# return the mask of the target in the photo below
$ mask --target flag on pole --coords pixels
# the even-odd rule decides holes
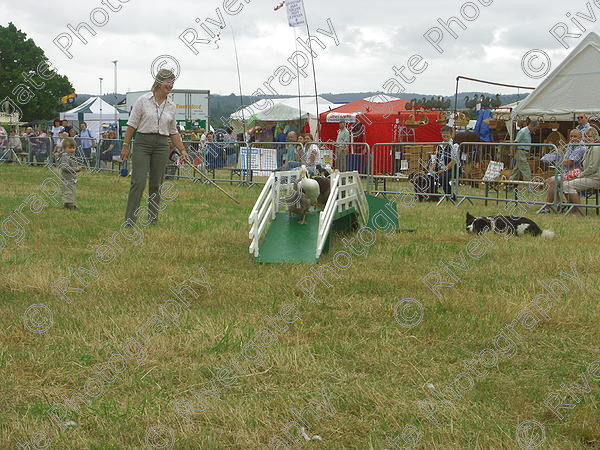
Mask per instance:
[[[75,102],[76,98],[77,97],[75,93],[74,93],[61,97],[60,102],[60,104],[71,104]]]
[[[286,0],[285,4],[287,8],[289,27],[295,27],[302,26],[306,25],[306,21],[304,9],[303,0]]]

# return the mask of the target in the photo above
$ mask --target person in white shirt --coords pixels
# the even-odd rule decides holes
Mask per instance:
[[[183,158],[187,160],[187,152],[176,126],[176,105],[167,97],[172,90],[176,76],[170,71],[162,68],[157,74],[150,92],[140,97],[135,103],[131,111],[121,153],[121,158],[124,162],[129,158],[131,141],[133,134],[137,129],[135,148],[132,157],[132,175],[125,216],[125,224],[131,226],[135,223],[140,211],[139,207],[147,179],[149,179],[148,224],[157,224],[160,199],[160,190],[169,154],[169,138],[174,146],[180,151]]]
[[[317,144],[314,143],[314,139],[312,134],[308,133],[304,135],[305,145],[305,158],[307,166],[308,173],[314,174],[317,168],[321,169],[322,163],[322,159],[320,150]]]
[[[55,145],[57,145],[59,138],[59,136],[60,132],[64,130],[64,126],[61,126],[61,122],[58,118],[53,121],[53,127],[51,128],[51,132],[54,144]]]

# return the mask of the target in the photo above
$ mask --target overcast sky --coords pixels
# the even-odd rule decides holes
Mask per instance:
[[[306,39],[306,28],[288,27],[286,7],[273,11],[278,2],[270,0],[173,0],[160,2],[136,0],[90,0],[41,2],[32,0],[0,1],[0,22],[5,26],[10,20],[36,42],[61,74],[67,75],[79,93],[99,93],[99,76],[104,78],[104,93],[114,91],[113,60],[118,60],[118,91],[148,90],[151,84],[151,64],[160,55],[169,54],[180,62],[181,73],[175,88],[208,89],[213,93],[226,94],[239,92],[232,32],[235,32],[244,94],[251,94],[273,75],[295,50],[294,32]],[[566,14],[584,13],[592,18],[600,17],[600,10],[593,2],[578,0],[568,3],[556,0],[529,2],[510,0],[475,0],[469,5],[457,0],[367,0],[304,0],[311,32],[327,47],[323,50],[316,42],[313,49],[318,55],[315,61],[319,92],[381,91],[385,81],[395,76],[392,67],[406,65],[411,55],[420,55],[429,66],[410,83],[404,83],[407,91],[447,95],[453,93],[457,75],[535,87],[541,81],[526,76],[521,67],[523,55],[530,49],[544,49],[555,68],[569,52],[548,31],[559,22],[569,23],[569,33],[579,32]],[[211,39],[201,26],[209,17],[219,22],[218,8],[226,25],[217,43],[195,43],[198,53],[194,54],[178,37],[188,28],[196,29],[198,39]],[[436,25],[444,34],[441,44],[443,54],[438,53],[423,35]],[[89,41],[85,46],[66,26],[88,23],[98,33],[93,37],[85,30],[80,33]],[[459,17],[467,31],[454,24],[451,28],[459,35],[456,40],[437,21]],[[463,83],[460,90],[485,90],[489,92],[517,93],[513,90]],[[307,77],[300,75],[302,93],[309,94],[313,91],[312,68],[307,68]],[[276,81],[271,84],[278,93],[295,95],[298,90],[296,81],[286,87]],[[53,41],[62,33],[60,41],[65,48],[71,38],[70,60]],[[330,31],[327,20],[331,21],[339,42],[316,30]],[[580,17],[579,23],[589,31],[598,31],[590,21]],[[96,24],[108,21],[103,27],[93,25],[90,14],[94,8],[103,8],[107,14],[98,9],[93,13]],[[581,39],[569,38],[564,41],[573,49]],[[243,7],[237,15],[231,15],[224,9],[224,2],[230,12]],[[217,25],[207,25],[213,34],[218,32]],[[439,37],[439,32],[431,31],[432,39]],[[463,12],[471,21],[461,16],[461,7]],[[175,66],[168,61],[164,67]],[[186,34],[192,40],[193,32]]]

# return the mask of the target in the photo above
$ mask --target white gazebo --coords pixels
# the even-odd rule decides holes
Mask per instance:
[[[93,136],[99,137],[100,130],[103,125],[113,126],[118,127],[118,120],[128,119],[129,115],[127,112],[124,112],[106,102],[99,97],[91,97],[80,105],[71,110],[60,113],[60,119],[78,122],[85,121]],[[117,123],[114,122],[116,118]]]
[[[242,121],[267,122],[292,122],[301,120],[308,123],[312,134],[316,137],[317,123],[318,125],[317,104],[319,114],[339,106],[332,103],[319,96],[315,102],[315,97],[301,97],[300,100],[296,97],[277,99],[268,99],[260,100],[242,109],[238,110],[231,114],[230,118],[237,132],[242,128]],[[272,107],[268,104],[272,101]]]

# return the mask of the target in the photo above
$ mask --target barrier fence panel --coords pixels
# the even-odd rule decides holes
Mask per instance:
[[[268,176],[269,172],[280,170],[290,170],[305,165],[310,173],[318,172],[318,166],[322,169],[329,165],[333,168],[345,167],[346,172],[355,170],[365,175],[369,174],[369,147],[367,143],[346,144],[349,154],[341,153],[345,158],[341,159],[340,153],[336,153],[338,145],[331,142],[308,142],[304,143],[290,142],[254,142],[248,144],[248,148],[242,149],[244,165],[243,170],[249,169],[254,176]]]
[[[372,187],[368,189],[373,193],[385,195],[390,194],[415,195],[419,201],[439,201],[444,198],[453,198],[456,179],[452,174],[452,169],[448,174],[438,173],[441,168],[434,165],[436,152],[439,146],[443,146],[447,143],[439,142],[403,142],[401,143],[379,143],[374,145],[371,152],[372,161],[370,165],[371,169]],[[438,188],[442,188],[446,187],[443,193],[438,193]]]
[[[481,200],[487,205],[490,201],[523,203],[558,212],[570,210],[577,205],[566,200],[563,195],[562,177],[566,172],[563,162],[567,147],[558,148],[552,144],[524,144],[530,150],[518,152],[515,160],[515,151],[520,144],[505,142],[500,143],[466,142],[460,144],[456,157],[460,163],[446,175],[433,165],[436,149],[446,143],[428,142],[377,143],[372,147],[365,143],[312,142],[308,143],[276,142],[205,142],[185,140],[184,144],[188,152],[190,162],[207,177],[215,181],[252,185],[265,183],[270,174],[276,171],[291,170],[305,164],[311,173],[317,171],[317,164],[323,168],[328,165],[341,171],[356,171],[368,180],[367,191],[376,194],[398,194],[413,195],[420,201],[441,201],[445,198],[460,203],[464,201]],[[26,165],[55,167],[58,163],[62,139],[44,136],[11,136],[0,136],[0,162]],[[123,166],[120,155],[123,141],[118,139],[91,139],[75,137],[77,158],[81,165],[89,170],[118,172]],[[201,181],[202,177],[181,161],[168,161],[165,176]],[[595,208],[600,215],[599,188],[593,188],[582,192],[587,208]],[[530,177],[525,174],[526,180],[520,180],[514,166],[529,167]],[[130,146],[135,153],[135,138]],[[597,204],[586,204],[595,198]]]
[[[401,143],[379,143],[374,145],[372,151],[372,158],[373,160],[371,164],[373,176],[382,175],[390,175],[407,176],[412,173],[426,170],[432,155],[435,154],[436,149],[440,142],[421,143],[407,142]]]
[[[520,150],[516,147],[524,145],[509,142],[497,143],[475,142],[460,143],[461,167],[457,187],[461,191],[457,194],[464,198],[485,200],[486,206],[491,199],[497,202],[515,202],[527,204],[538,204],[542,206],[547,203],[547,191],[549,187],[545,180],[552,179],[556,180],[560,172],[560,151],[552,144],[526,144],[527,150]],[[546,157],[542,160],[543,155],[555,155],[556,162],[544,162],[550,158]],[[504,200],[499,196],[504,192]]]
[[[29,137],[17,136],[10,136],[0,144],[0,162],[34,165],[45,166],[51,163],[54,147],[53,138],[33,136]]]
[[[346,143],[324,142],[317,143],[322,150],[322,156],[325,164],[330,164],[332,168],[339,170],[341,172],[357,171],[360,175],[369,175],[371,172],[371,149],[368,143],[360,142]]]

